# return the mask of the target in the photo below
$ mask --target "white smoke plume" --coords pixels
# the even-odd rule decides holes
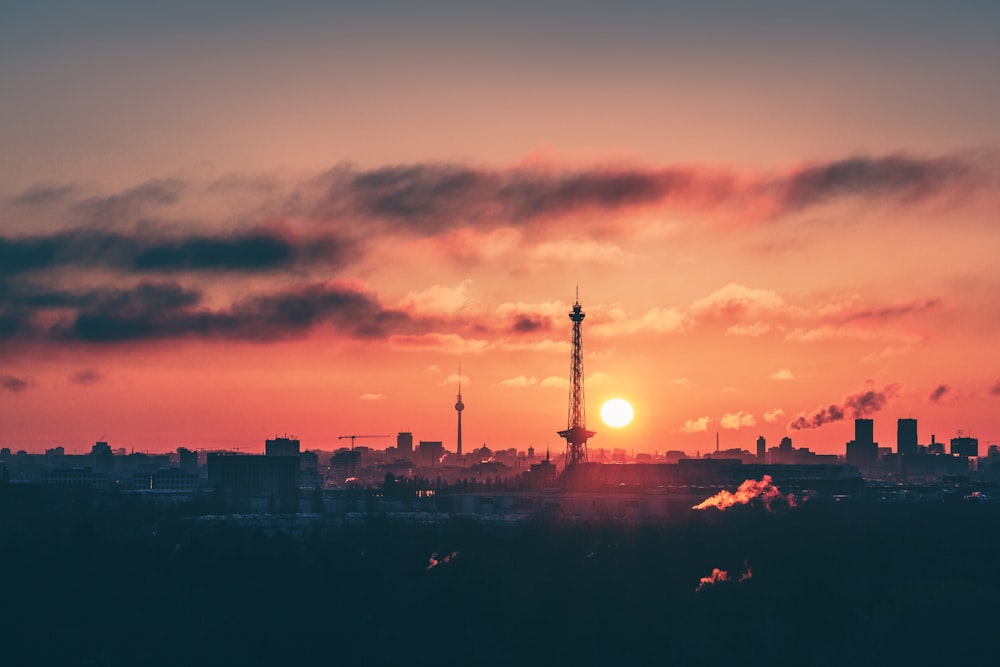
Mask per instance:
[[[761,480],[748,479],[741,483],[735,493],[724,490],[696,505],[691,509],[702,510],[714,507],[723,511],[737,504],[747,504],[755,499],[760,498],[768,511],[773,511],[773,507],[779,503],[785,503],[792,508],[797,503],[793,494],[783,495],[774,483],[771,475],[764,475]]]
[[[426,570],[430,570],[438,566],[449,562],[457,557],[459,552],[454,551],[441,557],[439,557],[437,552],[432,553],[429,558]]]
[[[719,568],[714,568],[709,576],[701,577],[695,591],[700,592],[711,586],[724,583],[741,583],[752,578],[752,570],[748,564],[744,562],[744,572],[734,579],[730,577],[727,571]]]

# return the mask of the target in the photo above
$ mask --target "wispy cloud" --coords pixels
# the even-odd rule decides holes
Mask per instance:
[[[691,434],[691,433],[706,432],[711,421],[709,417],[705,416],[694,419],[687,420],[681,428],[681,432]]]
[[[87,368],[76,371],[70,375],[69,379],[71,383],[79,385],[87,386],[95,384],[101,381],[104,376],[100,371],[92,368]]]
[[[741,411],[733,413],[727,413],[720,418],[719,422],[721,427],[726,429],[737,430],[743,427],[751,427],[756,425],[756,419],[752,414]]]
[[[31,382],[29,378],[25,378],[9,375],[0,375],[0,388],[12,393],[19,393],[24,391],[30,387]]]
[[[777,421],[785,412],[780,408],[775,408],[764,413],[764,418],[766,422],[773,423]]]
[[[951,388],[946,384],[940,384],[930,393],[929,400],[934,403],[938,403],[942,401],[949,392]]]
[[[307,283],[272,292],[248,296],[222,308],[209,308],[202,292],[171,281],[142,283],[128,288],[33,293],[8,297],[17,307],[0,312],[0,338],[30,343],[41,340],[71,342],[98,343],[189,338],[268,341],[303,336],[319,325],[331,325],[341,334],[360,339],[384,338],[397,332],[407,333],[419,328],[414,320],[402,312],[384,308],[373,296],[339,283]],[[47,323],[37,315],[51,308],[73,311]],[[36,311],[31,311],[24,305],[29,301]]]
[[[510,378],[501,381],[499,385],[506,387],[520,387],[535,386],[539,383],[535,376],[527,377],[524,375]]]
[[[102,269],[129,274],[200,272],[235,272],[242,273],[283,271],[312,266],[342,266],[358,258],[356,245],[349,240],[328,235],[301,239],[272,229],[212,235],[165,236],[157,234],[123,233],[76,228],[37,236],[0,236],[0,277],[65,268]]]
[[[769,379],[782,381],[786,380],[790,380],[794,379],[794,375],[790,370],[786,368],[782,368],[769,375]]]

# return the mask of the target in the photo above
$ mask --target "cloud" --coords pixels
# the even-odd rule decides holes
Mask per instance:
[[[445,334],[433,333],[405,334],[390,335],[389,341],[393,346],[402,349],[420,349],[449,354],[480,354],[487,350],[489,346],[488,341],[479,339],[469,339],[457,334]]]
[[[613,377],[609,374],[601,372],[595,372],[586,378],[586,385],[594,387],[604,386],[613,380]]]
[[[1,388],[12,393],[19,393],[28,389],[31,384],[30,378],[21,378],[9,375],[0,375],[0,388]]]
[[[776,380],[790,380],[794,379],[794,375],[790,370],[786,368],[782,368],[769,375],[769,379]]]
[[[129,223],[153,211],[176,204],[180,201],[182,195],[187,189],[187,184],[179,179],[153,179],[115,195],[91,197],[74,205],[74,212],[83,217],[88,224],[96,224],[102,226]]]
[[[531,341],[519,341],[513,342],[505,340],[501,340],[490,346],[494,349],[505,351],[527,351],[566,354],[570,352],[572,344],[568,341],[555,341],[551,340]]]
[[[1000,377],[997,380],[989,390],[989,394],[993,396],[1000,396]]]
[[[785,306],[782,298],[772,290],[752,288],[734,283],[729,283],[711,294],[692,303],[689,309],[690,315],[699,320],[737,321],[747,319],[757,320],[779,311]]]
[[[771,326],[762,322],[755,322],[748,325],[733,325],[728,327],[725,333],[729,335],[758,337],[767,333],[771,330]]]
[[[941,384],[934,389],[931,393],[929,397],[930,402],[939,403],[945,396],[950,390],[949,386],[945,384]]]
[[[876,158],[856,157],[805,167],[789,175],[784,184],[783,205],[790,210],[817,204],[836,197],[857,196],[868,198],[888,198],[907,201],[922,198],[967,180],[973,168],[956,158],[920,159],[897,155]]]
[[[740,411],[735,413],[726,413],[719,421],[721,427],[727,429],[736,430],[742,427],[750,427],[756,425],[756,420],[752,414]]]
[[[730,211],[739,219],[767,219],[845,198],[906,204],[936,195],[979,186],[979,165],[955,156],[926,159],[898,155],[862,156],[804,165],[777,173],[747,173],[729,169],[694,166],[653,167],[618,165],[593,165],[584,169],[538,164],[495,168],[454,163],[417,163],[361,169],[341,164],[301,186],[289,203],[307,216],[335,220],[350,217],[383,222],[391,227],[423,235],[434,235],[462,226],[524,226],[590,213],[623,213],[635,210]]]
[[[171,281],[141,283],[132,287],[120,289],[101,288],[94,291],[39,293],[32,296],[35,302],[73,311],[47,326],[35,323],[31,315],[17,310],[13,314],[22,318],[9,328],[0,314],[0,334],[7,333],[7,340],[18,338],[23,342],[37,342],[40,336],[50,341],[97,343],[194,338],[217,340],[269,341],[304,336],[318,326],[325,324],[350,337],[361,339],[384,338],[396,333],[405,334],[417,328],[416,322],[404,313],[383,308],[372,296],[340,283],[307,283],[264,294],[251,294],[222,308],[212,309],[206,306],[203,293]]]
[[[882,409],[888,400],[897,396],[899,392],[899,385],[894,383],[885,386],[882,390],[870,389],[846,396],[840,404],[831,404],[825,407],[818,408],[808,415],[800,415],[788,424],[789,428],[795,430],[818,428],[828,423],[843,420],[848,414],[853,418],[867,418]]]
[[[378,393],[366,393],[359,396],[360,400],[369,401],[379,401],[385,399],[385,395]]]
[[[541,387],[545,387],[568,388],[569,384],[568,379],[557,376],[550,376],[541,380],[539,384]]]
[[[0,236],[0,276],[13,276],[29,272],[48,271],[61,268],[100,268],[128,274],[194,272],[270,272],[315,266],[342,266],[356,259],[358,250],[353,242],[329,235],[299,239],[271,230],[263,230],[214,235],[195,235],[170,237],[75,228],[45,235],[27,236]]]
[[[613,243],[596,241],[587,239],[562,239],[553,241],[543,242],[536,245],[528,251],[528,258],[533,264],[557,262],[585,264],[589,266],[600,265],[614,265],[623,261],[624,254],[621,248]]]
[[[419,292],[410,292],[404,298],[400,300],[399,307],[404,310],[417,312],[423,314],[446,315],[454,315],[459,311],[469,307],[470,301],[469,292],[472,285],[472,280],[465,280],[456,287],[448,287],[436,285]]]
[[[775,409],[768,411],[764,413],[764,418],[766,422],[775,423],[778,419],[778,418],[784,414],[784,411],[780,408],[775,408]]]
[[[503,380],[498,384],[505,387],[519,387],[534,386],[538,384],[537,378],[533,376],[529,378],[523,375]]]
[[[71,383],[80,385],[87,386],[100,382],[104,377],[102,373],[95,369],[90,368],[77,371],[71,374],[69,378]]]
[[[11,204],[20,207],[29,207],[42,206],[65,203],[77,192],[77,187],[72,185],[48,185],[38,184],[27,189],[10,199]]]
[[[681,428],[681,432],[689,434],[700,432],[706,432],[711,421],[711,420],[708,416],[687,420]]]
[[[452,373],[447,377],[443,380],[442,384],[449,385],[468,384],[472,384],[471,380],[468,376],[463,374],[461,375],[457,373]]]
[[[622,309],[611,309],[601,314],[608,319],[592,325],[588,328],[588,333],[595,336],[611,338],[621,336],[638,334],[643,332],[668,333],[679,331],[684,328],[686,320],[685,315],[676,309],[653,308],[638,318],[628,318]]]

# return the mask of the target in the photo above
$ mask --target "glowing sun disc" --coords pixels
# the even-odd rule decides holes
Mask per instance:
[[[605,402],[601,408],[600,414],[602,419],[607,425],[615,428],[619,428],[625,426],[630,423],[633,417],[634,413],[632,406],[625,400],[620,398],[614,398]]]

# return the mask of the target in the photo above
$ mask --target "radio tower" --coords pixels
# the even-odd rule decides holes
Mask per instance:
[[[568,422],[567,429],[557,433],[567,441],[565,465],[567,469],[579,463],[587,463],[587,452],[586,443],[596,432],[587,430],[585,416],[582,337],[581,332],[581,324],[585,317],[579,302],[579,296],[577,287],[576,300],[569,317],[573,322],[573,334]]]
[[[455,408],[457,412],[457,456],[462,457],[462,412],[465,408],[461,394],[461,364],[459,364],[458,393]]]

